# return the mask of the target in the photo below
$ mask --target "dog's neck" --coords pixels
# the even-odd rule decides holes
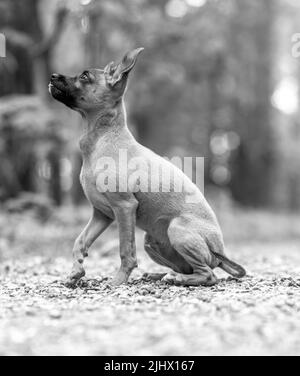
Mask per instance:
[[[127,121],[125,105],[123,100],[113,107],[103,106],[103,108],[97,110],[82,114],[85,124],[85,130],[83,135],[80,140],[80,148],[82,152],[83,156],[87,156],[93,151],[94,147],[99,139],[104,137],[109,134],[116,135],[122,132],[130,133],[127,127]]]

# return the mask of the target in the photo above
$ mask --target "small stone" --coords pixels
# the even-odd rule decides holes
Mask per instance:
[[[34,311],[30,309],[27,309],[26,311],[26,315],[32,317],[36,315]]]
[[[55,319],[60,319],[62,317],[62,313],[61,312],[57,310],[54,310],[49,313],[50,318]]]

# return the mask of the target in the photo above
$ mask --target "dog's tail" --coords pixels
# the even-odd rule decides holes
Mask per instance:
[[[236,278],[241,278],[245,276],[246,274],[246,270],[241,266],[234,262],[230,260],[225,256],[221,254],[211,250],[211,251],[214,255],[220,262],[220,264],[218,266],[229,274]]]

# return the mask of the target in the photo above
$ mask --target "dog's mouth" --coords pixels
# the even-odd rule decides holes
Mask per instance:
[[[75,107],[74,106],[74,99],[67,88],[66,89],[65,85],[59,82],[52,80],[51,80],[48,86],[49,93],[51,94],[53,98],[60,102],[61,102],[71,108]]]
[[[57,95],[65,95],[67,94],[65,90],[59,84],[52,80],[51,80],[48,86],[48,89],[51,95],[55,97]]]

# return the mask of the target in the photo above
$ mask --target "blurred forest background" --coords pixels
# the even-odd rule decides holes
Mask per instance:
[[[296,45],[293,36],[300,32],[300,0],[0,0],[0,44],[5,34],[7,55],[0,60],[0,355],[246,355],[300,355],[299,299],[300,271],[300,58],[293,57]],[[86,262],[88,277],[76,290],[66,289],[61,283],[71,269],[71,250],[75,239],[89,219],[90,211],[79,184],[81,162],[78,141],[83,130],[80,116],[52,99],[47,91],[51,73],[76,74],[89,67],[103,67],[111,61],[118,61],[127,50],[142,46],[146,48],[132,73],[126,98],[129,125],[140,142],[164,156],[205,156],[206,195],[215,209],[223,231],[229,257],[246,267],[248,276],[239,282],[217,270],[220,285],[210,288],[183,288],[150,283],[141,279],[144,272],[161,271],[144,253],[138,251],[139,265],[130,284],[114,289],[107,288],[106,283],[119,266],[119,242],[115,224],[97,240],[102,252],[92,252]],[[143,250],[143,232],[136,231],[137,249]]]
[[[51,99],[47,89],[51,73],[75,74],[87,67],[102,67],[109,62],[121,58],[126,50],[142,45],[146,48],[133,74],[127,96],[129,123],[140,142],[165,156],[206,156],[206,186],[208,192],[218,192],[229,201],[250,207],[265,207],[300,210],[300,114],[299,99],[300,61],[292,57],[292,35],[300,31],[300,4],[298,0],[50,0],[0,0],[0,30],[7,38],[7,58],[0,58],[0,201],[11,209],[37,202],[42,206],[51,201],[58,205],[84,202],[78,178],[81,162],[78,146],[78,139],[82,130],[79,116]]]

